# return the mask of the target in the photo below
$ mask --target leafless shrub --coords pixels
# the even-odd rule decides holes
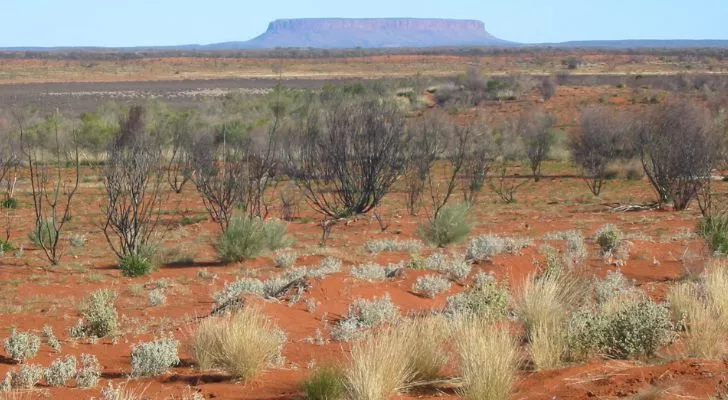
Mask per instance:
[[[544,101],[550,100],[556,93],[558,87],[558,83],[554,76],[549,76],[544,78],[541,82],[540,90],[543,97]]]
[[[595,196],[599,195],[604,183],[608,176],[607,171],[610,162],[627,152],[629,147],[625,119],[628,119],[625,115],[603,107],[594,107],[583,110],[581,118],[580,132],[572,137],[570,144],[572,155],[578,166],[582,169],[585,181],[589,189]]]
[[[294,131],[287,147],[289,172],[309,202],[318,212],[332,218],[339,218],[368,212],[379,204],[404,169],[404,117],[394,104],[373,99],[353,100],[342,99],[322,113],[315,110],[309,113],[307,120],[301,123],[302,128]]]
[[[495,192],[502,201],[506,203],[512,203],[516,201],[515,196],[516,192],[529,181],[513,174],[513,168],[517,166],[524,157],[524,153],[523,144],[520,136],[516,134],[517,123],[511,120],[503,123],[497,133],[496,140],[496,148],[495,153],[499,156],[495,159],[493,168],[494,172],[487,180],[489,188]]]
[[[527,110],[521,116],[518,123],[518,131],[524,144],[526,153],[534,179],[537,183],[541,177],[541,167],[542,163],[546,158],[555,140],[555,136],[551,130],[556,123],[556,119],[554,115],[539,111],[533,111]]]
[[[720,154],[720,142],[709,112],[701,106],[685,101],[663,105],[649,113],[639,123],[637,143],[643,165],[647,176],[658,196],[660,204],[672,200],[674,210],[684,210],[697,195],[700,189],[708,180]]]
[[[443,118],[438,114],[432,114],[415,122],[409,127],[407,155],[407,169],[403,179],[407,196],[407,208],[411,216],[416,216],[422,204],[422,197],[432,169],[442,150],[442,138],[445,128]]]
[[[282,219],[286,221],[293,221],[298,213],[300,200],[300,194],[294,184],[287,184],[281,191],[279,194],[280,199],[282,208]]]
[[[144,118],[144,107],[133,106],[127,116],[120,121],[120,130],[110,149],[104,173],[107,203],[104,209],[105,218],[103,231],[109,245],[118,257],[139,256],[147,249],[152,235],[156,228],[159,217],[159,207],[163,199],[161,186],[163,173],[161,166],[162,159],[161,150],[147,130]]]
[[[170,142],[171,154],[167,163],[167,171],[166,175],[167,181],[174,192],[180,194],[185,184],[192,178],[193,168],[191,151],[193,147],[192,140],[192,132],[195,128],[195,115],[191,112],[181,112],[168,115],[162,122],[162,129],[169,138]]]
[[[61,255],[59,246],[62,232],[65,225],[71,218],[71,204],[79,185],[80,171],[79,149],[75,129],[71,128],[72,133],[70,143],[63,143],[61,136],[61,122],[58,112],[31,128],[27,126],[28,120],[22,112],[14,112],[20,136],[20,145],[28,166],[34,207],[35,227],[32,236],[36,238],[36,244],[41,247],[49,261],[55,265],[59,263]],[[75,169],[74,178],[68,181],[63,178],[63,168],[66,163],[71,164]],[[41,136],[45,136],[46,146],[41,146],[37,141],[42,140]],[[35,137],[30,138],[31,130],[35,130]],[[46,159],[47,150],[50,150],[50,159]]]

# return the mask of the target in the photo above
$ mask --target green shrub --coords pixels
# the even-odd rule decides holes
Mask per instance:
[[[636,300],[625,305],[608,317],[604,334],[604,349],[606,354],[615,358],[629,358],[653,355],[658,348],[671,342],[674,338],[674,327],[670,319],[670,314],[668,309],[650,300]]]
[[[14,198],[10,198],[5,200],[0,204],[2,208],[9,209],[17,209],[19,205],[18,199]]]
[[[266,221],[259,219],[234,217],[226,231],[222,233],[217,244],[217,248],[221,259],[225,262],[235,262],[256,257],[266,250],[273,251],[290,245],[290,240],[286,235],[286,225],[276,221]]]
[[[150,259],[140,254],[131,254],[120,259],[119,263],[119,267],[121,270],[123,275],[127,277],[137,277],[146,275],[154,271],[156,267]]]
[[[336,400],[343,399],[345,394],[344,373],[339,368],[331,366],[325,366],[317,369],[303,384],[303,389],[307,400]]]
[[[47,247],[52,246],[56,239],[57,233],[54,224],[53,219],[49,218],[41,221],[37,221],[36,227],[28,236],[32,243],[38,246],[42,245]]]
[[[506,315],[510,296],[507,284],[499,284],[493,275],[484,273],[480,273],[475,276],[473,288],[470,291],[457,294],[448,298],[445,309],[445,314],[451,317],[461,317],[476,316],[486,320],[499,318]]]
[[[623,234],[615,225],[611,224],[607,224],[598,230],[596,234],[595,240],[598,245],[603,253],[608,253],[612,252],[618,248],[622,240]]]
[[[722,213],[717,215],[705,217],[698,223],[697,229],[699,233],[705,240],[713,253],[723,255],[728,254],[728,213]]]
[[[81,314],[82,318],[79,322],[77,326],[71,329],[71,335],[74,337],[92,337],[101,338],[111,334],[115,333],[118,327],[118,315],[115,304],[116,297],[116,293],[108,289],[100,289],[92,294],[81,306]]]
[[[422,237],[430,243],[440,247],[444,247],[451,244],[459,242],[469,235],[471,231],[471,225],[467,220],[469,212],[469,205],[465,203],[454,205],[445,205],[436,216],[427,223],[420,226],[420,230]]]
[[[598,354],[604,346],[605,340],[604,335],[605,335],[607,320],[603,315],[588,308],[583,308],[572,313],[568,318],[566,322],[566,341],[567,341],[565,358],[571,361],[582,361],[595,354]]]
[[[16,249],[15,248],[10,241],[6,240],[0,240],[0,255],[4,254],[4,253],[13,251]]]

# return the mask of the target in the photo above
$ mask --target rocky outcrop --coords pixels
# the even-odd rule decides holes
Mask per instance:
[[[508,43],[489,34],[482,22],[473,20],[425,19],[295,19],[277,20],[271,23],[265,33],[248,42],[238,43],[238,46],[250,48],[299,47],[326,48],[357,48],[415,47],[504,45]]]

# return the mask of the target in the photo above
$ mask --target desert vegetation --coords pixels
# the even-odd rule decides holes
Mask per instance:
[[[478,399],[636,396],[659,384],[676,396],[717,397],[728,350],[726,305],[728,233],[725,198],[726,110],[709,83],[668,89],[608,82],[575,84],[581,77],[491,73],[474,63],[459,76],[345,83],[314,89],[285,88],[282,82],[262,95],[229,94],[184,108],[160,101],[108,104],[80,115],[63,108],[47,115],[19,104],[0,112],[0,229],[0,314],[4,320],[0,391],[20,395],[34,389],[61,398],[83,395],[155,399],[189,392],[189,398],[231,398],[237,396],[324,399],[383,399],[439,396]],[[590,69],[589,55],[579,54],[558,68]]]

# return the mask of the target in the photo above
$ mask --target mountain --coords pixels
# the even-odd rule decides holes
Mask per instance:
[[[320,19],[291,19],[277,20],[269,24],[268,30],[260,36],[245,42],[234,42],[214,44],[202,47],[210,50],[255,49],[283,47],[292,48],[379,48],[469,46],[505,46],[514,44],[495,37],[487,32],[482,22],[473,20],[390,18],[392,19],[358,19],[322,18]]]

